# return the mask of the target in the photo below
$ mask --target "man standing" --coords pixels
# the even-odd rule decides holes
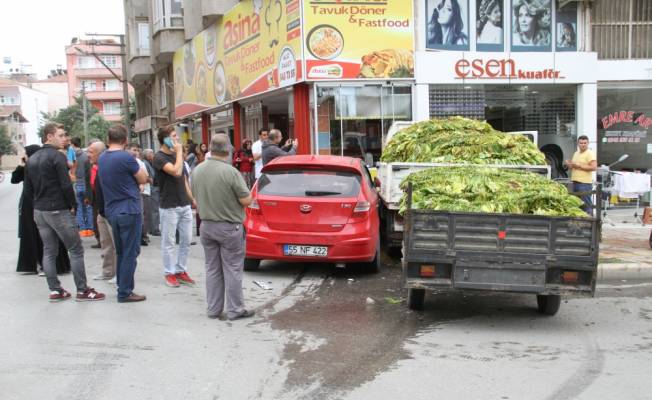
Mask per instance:
[[[208,305],[207,313],[210,318],[218,318],[223,311],[226,293],[226,315],[229,320],[251,317],[255,313],[244,308],[242,280],[245,252],[245,236],[243,224],[245,215],[244,210],[252,201],[251,195],[241,174],[231,165],[230,152],[231,145],[228,136],[224,134],[214,134],[210,144],[211,157],[197,167],[193,173],[192,192],[196,196],[199,212],[202,220],[200,236],[205,255],[207,301]]]
[[[77,202],[77,213],[76,217],[80,236],[85,237],[89,237],[94,235],[91,202],[91,198],[90,187],[86,186],[87,177],[90,175],[90,165],[87,154],[81,148],[81,140],[77,137],[71,138],[71,147],[74,152],[76,161],[75,164],[75,190]]]
[[[139,187],[141,194],[141,207],[143,212],[142,219],[143,220],[141,235],[141,246],[148,246],[149,242],[148,232],[149,230],[149,214],[147,205],[148,201],[147,197],[149,197],[151,193],[150,178],[149,173],[147,183],[140,185]],[[141,168],[147,170],[145,163],[141,159],[141,149],[138,143],[133,142],[129,146],[129,151]]]
[[[255,164],[255,179],[257,180],[260,176],[263,165],[262,152],[262,148],[263,142],[268,139],[268,130],[265,128],[259,130],[259,137],[257,141],[253,143],[252,148],[252,153],[254,158]]]
[[[152,149],[145,149],[143,152],[143,161],[145,164],[150,180],[151,194],[148,199],[150,203],[149,208],[150,215],[149,234],[153,236],[160,236],[160,230],[159,226],[160,222],[159,209],[159,189],[155,170],[152,163],[153,163],[154,153]]]
[[[116,280],[118,285],[118,302],[136,302],[143,301],[147,297],[133,293],[134,285],[134,275],[137,264],[137,258],[140,252],[140,238],[142,226],[142,211],[139,185],[144,184],[147,180],[147,174],[144,168],[139,165],[130,153],[124,151],[127,141],[127,132],[125,126],[117,125],[109,129],[108,136],[109,149],[100,156],[98,166],[98,175],[104,200],[106,216],[111,226],[116,250],[117,262]]]
[[[161,147],[154,157],[153,163],[159,185],[160,195],[160,221],[162,234],[161,243],[161,248],[164,267],[166,284],[171,287],[178,287],[182,284],[194,285],[194,280],[190,278],[187,272],[187,262],[192,234],[192,214],[191,205],[194,201],[189,185],[187,173],[184,167],[183,150],[173,126],[159,128],[157,136]],[[175,234],[178,230],[179,240],[178,252],[175,258]]]
[[[267,164],[275,158],[290,155],[295,155],[298,144],[298,140],[288,139],[284,147],[278,147],[282,139],[282,133],[277,129],[272,129],[269,134],[269,139],[263,142],[263,150],[262,155],[263,165]]]
[[[34,218],[44,245],[43,266],[50,292],[49,300],[53,302],[64,300],[71,297],[70,293],[63,289],[57,277],[56,260],[59,249],[59,238],[63,242],[70,255],[71,266],[77,291],[76,300],[81,301],[103,300],[106,296],[87,286],[84,259],[84,252],[81,240],[77,231],[75,216],[76,199],[69,173],[66,156],[60,152],[66,140],[64,131],[59,124],[50,123],[45,125],[43,132],[44,138],[44,147],[27,160],[25,187],[25,195],[34,199]]]
[[[592,172],[597,170],[597,160],[595,155],[592,151],[588,149],[589,141],[587,136],[583,135],[578,138],[578,149],[574,154],[571,160],[564,161],[564,165],[571,170],[571,179],[573,183],[573,192],[588,192],[592,191],[592,185],[593,179]],[[583,210],[590,215],[593,215],[593,204],[591,194],[586,194],[581,196],[584,203]]]
[[[97,213],[96,226],[99,232],[100,244],[102,259],[102,273],[92,279],[96,280],[110,280],[114,278],[116,273],[116,252],[111,225],[106,218],[101,181],[96,172],[94,181],[91,182],[93,197],[93,208]],[[106,147],[103,142],[94,142],[88,148],[88,158],[97,172],[97,166],[100,155],[104,152]]]

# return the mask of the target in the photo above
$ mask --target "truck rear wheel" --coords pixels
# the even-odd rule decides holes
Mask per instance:
[[[538,311],[543,314],[552,316],[556,314],[560,307],[561,299],[561,295],[537,295],[537,299]]]
[[[425,298],[425,289],[414,289],[410,288],[412,289],[408,289],[408,295],[407,299],[408,307],[413,310],[422,310]]]

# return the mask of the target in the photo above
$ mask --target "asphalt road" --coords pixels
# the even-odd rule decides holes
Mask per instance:
[[[245,274],[245,294],[248,305],[258,312],[252,320],[231,322],[212,320],[205,317],[202,247],[192,246],[190,272],[200,283],[195,287],[169,288],[164,285],[158,243],[143,248],[136,277],[137,292],[148,295],[148,301],[138,304],[117,304],[113,287],[105,282],[93,282],[96,288],[110,294],[106,302],[49,304],[44,278],[15,273],[18,241],[16,237],[17,207],[20,186],[0,183],[0,266],[0,281],[4,283],[0,296],[0,398],[5,399],[360,399],[650,399],[652,385],[652,282],[602,282],[595,298],[567,299],[555,317],[537,315],[534,296],[469,293],[428,295],[424,312],[410,312],[405,305],[397,261],[386,258],[382,274],[364,275],[323,265],[265,263],[261,272]],[[90,249],[91,239],[85,239],[88,277],[99,272],[99,251]],[[64,287],[73,290],[71,275],[61,277]],[[262,290],[252,281],[261,280],[272,286],[272,290]]]

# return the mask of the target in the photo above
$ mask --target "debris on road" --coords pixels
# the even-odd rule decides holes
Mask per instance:
[[[386,302],[390,304],[399,304],[403,301],[402,300],[401,298],[388,297],[385,297]]]
[[[272,287],[265,282],[261,281],[253,281],[254,285],[255,284],[264,290],[272,290]]]
[[[372,298],[368,297],[366,299],[366,304],[371,305],[375,303],[375,302]]]

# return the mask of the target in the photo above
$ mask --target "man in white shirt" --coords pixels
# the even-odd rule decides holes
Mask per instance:
[[[147,183],[139,185],[141,196],[141,207],[143,211],[143,224],[141,234],[141,246],[148,246],[149,242],[148,232],[149,232],[149,210],[146,204],[149,204],[149,200],[147,197],[151,196],[151,183],[152,179],[147,172],[148,179]],[[141,149],[139,143],[131,143],[129,146],[129,151],[141,168],[147,170],[145,163],[140,159],[141,155]]]
[[[260,176],[263,165],[262,154],[262,145],[263,141],[267,140],[269,132],[265,127],[259,131],[259,139],[253,143],[252,147],[252,151],[255,163],[255,179],[257,180]]]

